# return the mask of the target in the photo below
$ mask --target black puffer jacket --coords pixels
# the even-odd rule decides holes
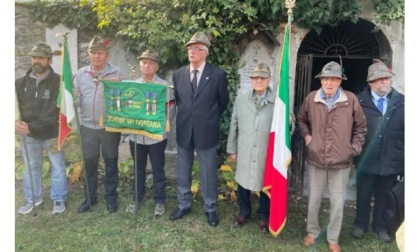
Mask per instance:
[[[28,124],[30,132],[29,136],[38,140],[45,140],[58,137],[58,122],[59,110],[57,106],[57,98],[59,91],[61,76],[55,73],[51,67],[50,72],[46,78],[39,83],[38,87],[36,87],[36,80],[30,77],[31,69],[26,73],[26,75],[20,78],[15,81],[15,88],[17,96],[18,106],[20,115],[20,119]]]
[[[398,174],[400,175],[404,174],[404,114],[405,100],[404,96],[393,89],[388,96],[389,100],[385,116],[383,116],[372,101],[371,90],[369,86],[358,95],[359,101],[365,114],[367,122],[367,133],[362,152],[356,159],[356,166],[359,171],[370,174],[385,176]]]

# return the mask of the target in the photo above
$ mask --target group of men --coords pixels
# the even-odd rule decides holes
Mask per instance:
[[[170,216],[171,221],[180,219],[191,212],[191,174],[195,152],[200,166],[201,191],[203,196],[205,215],[210,226],[218,226],[219,220],[216,212],[217,194],[217,147],[219,140],[221,115],[229,104],[229,95],[227,87],[227,78],[223,70],[205,62],[209,52],[210,42],[207,36],[201,32],[197,32],[186,44],[190,64],[177,70],[173,75],[173,89],[168,87],[166,108],[168,119],[172,120],[176,114],[178,157],[177,161],[178,207]],[[42,202],[41,164],[44,150],[47,150],[51,166],[51,199],[54,205],[53,214],[64,213],[67,193],[66,169],[64,151],[57,148],[58,118],[57,98],[60,86],[60,75],[56,74],[51,67],[53,53],[51,47],[45,43],[39,42],[31,49],[32,67],[26,75],[16,80],[16,91],[20,117],[15,123],[15,130],[20,136],[21,147],[26,168],[23,181],[25,204],[18,209],[18,214],[27,214]],[[108,62],[109,50],[108,41],[97,35],[90,42],[88,48],[90,64],[78,70],[73,77],[73,91],[77,99],[77,106],[80,112],[80,126],[81,142],[86,173],[85,199],[76,210],[80,213],[88,212],[98,201],[98,165],[101,154],[105,164],[104,195],[107,210],[111,213],[118,210],[118,149],[122,133],[105,131],[106,109],[101,80],[121,81],[122,73],[120,69]],[[129,138],[131,154],[136,161],[137,179],[137,188],[133,188],[133,199],[125,211],[134,213],[145,197],[146,164],[149,157],[152,165],[154,189],[155,216],[162,216],[165,212],[166,195],[165,159],[164,152],[167,144],[166,133],[161,140],[155,140],[145,136],[131,134]],[[138,58],[141,77],[135,81],[141,83],[156,83],[169,85],[166,81],[157,76],[160,56],[155,49],[145,50]]]
[[[311,92],[305,99],[297,116],[297,126],[306,144],[306,159],[308,175],[308,210],[306,230],[307,234],[303,241],[306,246],[313,246],[322,231],[318,219],[324,188],[328,187],[330,204],[330,218],[326,231],[326,235],[330,252],[341,251],[339,240],[343,216],[343,210],[350,171],[354,164],[356,168],[357,197],[355,227],[352,233],[353,238],[361,239],[367,230],[370,222],[372,195],[375,199],[372,227],[381,241],[390,242],[394,234],[388,232],[388,226],[384,216],[387,206],[385,196],[400,175],[404,175],[404,96],[391,87],[391,77],[394,75],[381,60],[375,59],[368,69],[367,86],[360,94],[356,95],[339,87],[346,78],[342,66],[335,62],[328,62],[315,78],[320,78],[321,86],[319,90]]]
[[[333,61],[326,64],[315,78],[320,78],[321,88],[308,94],[297,115],[297,127],[306,144],[306,159],[309,182],[307,233],[303,241],[306,246],[313,246],[321,232],[318,217],[324,188],[328,186],[331,207],[329,224],[326,231],[330,251],[341,251],[339,244],[346,190],[351,168],[355,165],[357,172],[357,208],[352,235],[360,240],[368,229],[371,209],[371,198],[374,194],[373,228],[382,241],[389,242],[394,234],[389,234],[383,216],[386,206],[384,194],[393,184],[397,176],[404,174],[404,96],[391,87],[392,73],[382,61],[375,60],[368,70],[367,85],[365,90],[357,96],[340,88],[342,81],[347,79],[341,65]],[[220,223],[216,212],[217,202],[217,152],[220,130],[220,117],[228,106],[229,98],[226,75],[223,70],[205,62],[209,53],[210,41],[204,33],[196,32],[186,44],[189,64],[175,71],[172,79],[173,89],[168,88],[166,110],[170,121],[176,116],[177,159],[176,163],[178,202],[177,209],[170,214],[169,219],[173,221],[181,219],[191,212],[192,195],[191,190],[193,160],[196,153],[200,169],[200,182],[205,216],[210,226],[216,226]],[[23,189],[26,202],[17,212],[25,215],[42,202],[41,166],[43,150],[47,150],[51,166],[51,197],[54,215],[64,211],[67,194],[66,168],[63,150],[57,150],[58,122],[57,98],[61,77],[51,69],[52,53],[50,45],[40,42],[31,50],[32,66],[26,75],[16,80],[16,91],[20,115],[20,119],[15,122],[15,129],[19,135],[25,166]],[[227,151],[237,164],[236,175],[239,212],[233,222],[236,227],[244,226],[251,216],[250,192],[260,192],[258,215],[260,231],[268,233],[270,201],[262,189],[267,147],[274,107],[275,95],[270,87],[271,71],[266,63],[260,62],[250,74],[253,89],[238,96],[234,103],[228,138]],[[105,178],[104,182],[106,207],[109,212],[117,212],[118,150],[121,134],[105,130],[106,111],[101,80],[122,80],[121,70],[108,62],[109,43],[100,36],[95,36],[89,44],[88,50],[91,63],[77,71],[74,77],[74,91],[80,111],[80,133],[87,179],[85,190],[85,199],[76,210],[81,213],[88,211],[97,203],[98,173],[98,163],[101,153],[105,164]],[[147,158],[151,160],[154,186],[155,217],[165,214],[165,158],[164,153],[167,143],[166,135],[159,141],[140,135],[129,135],[131,155],[136,159],[137,178],[137,188],[133,188],[133,200],[125,211],[134,213],[144,199]],[[155,49],[145,50],[138,58],[141,77],[135,82],[169,84],[157,75],[160,57]]]

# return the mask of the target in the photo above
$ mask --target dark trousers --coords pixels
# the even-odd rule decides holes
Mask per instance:
[[[372,195],[374,196],[375,200],[374,200],[373,217],[372,227],[375,232],[386,231],[387,229],[386,223],[383,217],[384,210],[386,209],[386,193],[391,187],[395,181],[397,177],[396,175],[385,176],[373,175],[360,172],[357,175],[357,194],[356,217],[354,223],[357,227],[361,228],[366,231],[368,230],[372,208],[371,205],[371,199]]]
[[[104,181],[105,193],[104,197],[107,202],[114,203],[117,201],[118,171],[118,149],[120,141],[120,133],[107,132],[103,129],[91,129],[82,125],[80,128],[81,138],[85,163],[89,193],[90,201],[95,203],[97,200],[98,178],[98,165],[101,152],[105,165],[105,177]],[[85,187],[85,199],[88,200],[87,191]]]
[[[250,197],[251,195],[251,191],[244,188],[240,185],[238,183],[237,196],[237,202],[239,206],[240,210],[240,215],[247,217],[247,218],[251,216],[252,209]],[[259,207],[257,211],[257,215],[259,220],[268,220],[269,219],[270,201],[269,197],[263,192],[261,190],[259,200]]]
[[[165,203],[166,199],[165,189],[166,183],[166,179],[164,167],[165,165],[165,151],[167,144],[167,139],[162,141],[154,144],[149,145],[137,144],[130,140],[130,149],[132,157],[136,161],[137,157],[137,163],[136,167],[137,173],[137,202],[140,203],[142,202],[145,196],[146,170],[147,160],[149,155],[152,168],[153,179],[154,195],[154,200],[155,204],[161,203]],[[135,183],[133,183],[133,200],[135,200]],[[134,150],[136,145],[136,151]]]

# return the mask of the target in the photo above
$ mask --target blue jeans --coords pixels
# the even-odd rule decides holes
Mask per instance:
[[[27,148],[29,159],[30,169],[32,172],[32,177],[33,181],[35,202],[39,202],[42,198],[42,166],[43,154],[44,148],[47,152],[51,167],[51,182],[50,197],[52,201],[65,201],[67,196],[67,181],[66,172],[65,155],[63,150],[56,152],[52,152],[48,150],[48,140],[37,140],[27,136],[25,136],[26,140],[26,148],[25,145],[24,137],[20,136],[20,146],[25,166],[25,169],[23,179],[23,192],[27,203],[32,203],[32,191],[26,151]]]

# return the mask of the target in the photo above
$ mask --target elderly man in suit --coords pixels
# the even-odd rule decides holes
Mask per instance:
[[[196,151],[200,169],[201,190],[204,203],[204,208],[209,226],[217,226],[219,222],[216,212],[217,198],[217,149],[220,131],[220,117],[228,105],[229,97],[227,86],[227,78],[225,72],[218,67],[208,64],[205,60],[209,53],[210,42],[207,36],[201,32],[196,32],[186,45],[190,64],[175,71],[173,75],[174,94],[178,110],[176,121],[177,161],[177,173],[178,207],[170,216],[170,220],[174,221],[182,218],[191,212],[191,205],[192,195],[191,191],[192,175],[192,168],[194,157],[194,150]]]

